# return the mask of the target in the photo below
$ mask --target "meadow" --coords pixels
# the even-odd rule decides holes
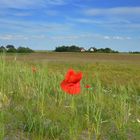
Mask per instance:
[[[44,52],[39,53],[27,54],[0,54],[0,130],[0,140],[140,140],[140,55],[130,54],[106,54],[84,53],[66,53]],[[65,77],[66,74],[69,69],[73,69],[76,71],[81,71],[83,75],[81,82],[81,92],[77,95],[71,95],[65,92],[61,89],[60,84]]]

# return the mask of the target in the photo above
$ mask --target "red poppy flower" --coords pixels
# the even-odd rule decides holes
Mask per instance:
[[[73,71],[75,70],[69,69],[66,75],[64,80],[61,82],[61,86],[62,90],[63,90],[68,93],[71,94],[79,94],[80,92],[80,81],[82,78],[82,72],[75,73],[77,72]]]
[[[90,85],[86,85],[85,88],[91,88],[91,86]]]
[[[32,72],[35,73],[37,71],[36,67],[33,66],[32,68]]]

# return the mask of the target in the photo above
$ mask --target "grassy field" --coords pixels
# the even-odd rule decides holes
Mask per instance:
[[[140,140],[140,55],[120,54],[104,54],[82,53],[36,53],[32,54],[8,54],[10,55],[1,54],[0,65],[0,121],[0,140]],[[81,93],[78,95],[70,95],[66,93],[60,88],[60,84],[69,68],[72,68],[77,71],[81,71],[83,73],[83,77],[81,81]],[[36,72],[32,72],[32,67],[36,67]],[[88,84],[92,88],[85,88]]]

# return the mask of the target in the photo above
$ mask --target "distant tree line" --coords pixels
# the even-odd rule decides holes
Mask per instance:
[[[80,52],[81,48],[77,47],[79,46],[72,45],[70,46],[62,46],[56,47],[55,51],[58,52]]]
[[[131,52],[128,53],[132,54],[140,54],[140,52],[138,51],[135,51]]]
[[[87,50],[85,49],[74,45],[70,46],[66,46],[62,45],[64,46],[55,47],[57,48],[53,51],[58,52],[90,52],[105,53],[120,53],[117,51],[113,50],[109,48],[102,48],[98,49],[94,47],[91,47],[91,48]]]
[[[21,47],[21,46],[17,48],[16,49],[14,45],[6,45],[5,47],[3,46],[0,47],[0,52],[14,53],[30,53],[35,52],[33,50],[27,47]]]
[[[102,48],[98,49],[94,47],[93,48],[93,52],[102,53],[120,53],[117,51],[113,50],[110,48]],[[91,49],[87,50],[90,51],[90,50]]]

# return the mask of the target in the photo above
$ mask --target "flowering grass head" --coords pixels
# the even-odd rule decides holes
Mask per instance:
[[[61,82],[61,86],[62,90],[68,93],[69,94],[79,94],[81,89],[80,84],[81,78],[82,80],[82,74],[83,76],[82,72],[76,72],[72,69],[69,69],[66,75],[64,80]]]
[[[35,73],[37,72],[37,68],[34,66],[32,66],[32,72]]]

